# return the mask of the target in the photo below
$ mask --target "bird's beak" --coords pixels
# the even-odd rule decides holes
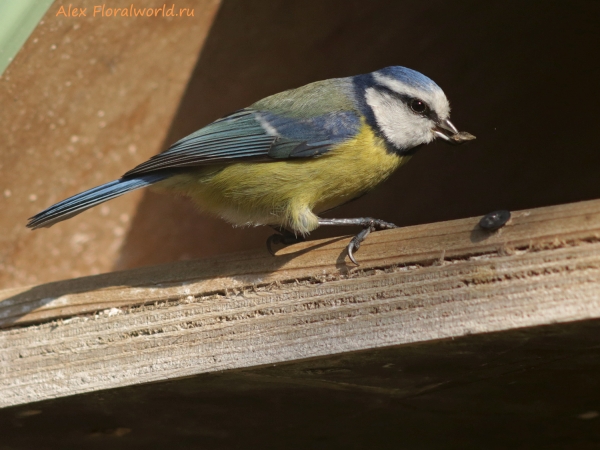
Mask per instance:
[[[450,143],[455,144],[460,144],[467,141],[476,139],[476,137],[468,132],[459,132],[455,126],[447,119],[441,121],[433,128],[433,132],[436,137],[439,137]]]

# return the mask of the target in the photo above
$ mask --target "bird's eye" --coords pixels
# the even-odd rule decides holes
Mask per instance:
[[[410,106],[412,110],[416,113],[423,115],[428,114],[426,113],[430,110],[426,103],[422,101],[417,99],[413,99],[410,103]]]

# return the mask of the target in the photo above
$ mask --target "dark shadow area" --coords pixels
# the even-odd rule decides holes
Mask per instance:
[[[229,255],[218,261],[202,259],[191,261],[184,261],[147,268],[134,269],[53,282],[38,285],[0,301],[0,329],[16,325],[22,325],[32,322],[37,323],[101,311],[118,305],[106,303],[91,296],[76,303],[72,301],[67,305],[63,301],[44,309],[52,319],[45,319],[40,316],[32,317],[22,320],[23,317],[61,297],[70,295],[122,287],[150,288],[163,287],[218,278],[233,278],[245,285],[256,284],[256,275],[275,272],[284,265],[299,256],[343,239],[350,240],[352,236],[332,237],[320,243],[306,243],[299,250],[287,249],[283,254],[278,247],[274,255],[265,249],[254,251],[251,255],[240,253]],[[341,273],[347,272],[349,268],[356,267],[347,258],[347,253],[345,248],[336,259],[336,266]],[[143,299],[138,302],[128,301],[128,306],[143,303]],[[252,263],[248,263],[248,258],[252,258]]]
[[[600,444],[599,334],[600,320],[579,322],[468,336],[452,339],[377,349],[249,369],[202,375],[177,380],[127,387],[51,400],[0,410],[1,447],[8,449],[197,449],[411,449],[502,450],[508,449],[583,450],[597,449]]]
[[[490,231],[482,229],[479,225],[475,225],[471,232],[470,237],[470,242],[475,243],[481,242],[493,236],[499,232],[499,230]]]
[[[376,191],[329,214],[338,217],[373,216],[403,226],[480,215],[499,208],[515,210],[600,197],[596,120],[600,91],[596,87],[600,74],[600,65],[594,60],[600,43],[597,19],[600,15],[600,3],[584,0],[565,2],[474,1],[446,2],[439,0],[425,2],[386,0],[361,1],[355,0],[224,0],[204,47],[164,147],[229,112],[248,105],[264,96],[320,79],[364,73],[389,65],[405,65],[427,74],[444,89],[453,106],[452,120],[459,128],[475,134],[478,140],[458,148],[439,143],[427,146]],[[261,247],[271,231],[266,228],[234,229],[221,220],[203,217],[185,200],[147,193],[139,208],[116,268],[127,268]],[[332,228],[316,230],[313,239],[347,232]]]

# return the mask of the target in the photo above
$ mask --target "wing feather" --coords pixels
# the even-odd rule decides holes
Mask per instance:
[[[137,175],[163,169],[190,166],[197,166],[227,162],[233,159],[247,159],[267,156],[270,148],[278,137],[268,135],[254,116],[254,112],[250,110],[243,110],[215,122],[182,139],[171,146],[168,150],[153,157],[129,171],[123,176]]]
[[[306,115],[299,117],[280,109],[276,111],[260,108],[256,108],[260,102],[250,108],[244,109],[218,120],[173,144],[169,149],[153,157],[124,174],[125,177],[174,168],[239,162],[247,160],[258,161],[273,161],[291,158],[306,158],[322,156],[335,145],[356,135],[360,127],[360,119],[356,110],[341,110],[320,111],[313,117]],[[296,90],[280,94],[290,96],[297,95]],[[288,102],[288,108],[294,109],[293,102]],[[314,96],[320,95],[320,91],[315,91]]]

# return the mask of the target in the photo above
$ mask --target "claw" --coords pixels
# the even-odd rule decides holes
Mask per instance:
[[[275,256],[275,252],[272,248],[273,243],[274,244],[278,244],[282,242],[282,238],[283,236],[279,234],[274,234],[270,236],[269,237],[266,242],[267,249],[272,256]]]
[[[359,226],[364,229],[354,237],[347,246],[347,251],[349,258],[354,264],[359,265],[354,257],[353,253],[358,250],[362,242],[372,231],[398,228],[395,224],[372,218],[366,217],[361,218],[345,219],[327,219],[319,218],[319,225],[340,226]]]
[[[347,252],[350,260],[357,266],[361,265],[356,261],[356,260],[353,255],[353,247],[355,247],[357,251],[359,247],[354,241],[355,239],[354,237],[350,242],[347,247]]]
[[[352,262],[358,266],[360,265],[354,257],[353,253],[359,249],[361,244],[370,233],[375,230],[372,225],[365,228],[354,237],[351,240],[347,247],[347,251],[349,258]]]

